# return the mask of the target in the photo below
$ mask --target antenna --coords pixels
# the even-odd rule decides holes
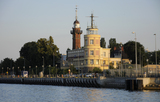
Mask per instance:
[[[94,22],[93,17],[97,17],[98,16],[93,16],[93,13],[91,13],[91,16],[87,16],[87,17],[91,17],[91,28],[93,28],[93,20]]]
[[[76,6],[76,17],[75,17],[77,21],[77,4]]]

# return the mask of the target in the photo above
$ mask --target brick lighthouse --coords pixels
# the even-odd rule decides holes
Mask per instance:
[[[80,43],[81,38],[80,35],[82,34],[82,30],[80,30],[81,28],[80,29],[80,24],[78,20],[77,19],[77,7],[76,9],[76,15],[75,20],[73,24],[73,26],[71,31],[73,42],[72,40],[73,45],[72,43],[72,49],[77,49],[81,48],[81,41]]]

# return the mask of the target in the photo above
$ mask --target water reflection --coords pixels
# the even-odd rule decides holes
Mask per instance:
[[[140,101],[145,102],[151,102],[149,101],[159,102],[160,98],[160,91],[150,91],[146,90],[142,91],[134,91],[132,92],[124,90],[115,89],[97,88],[91,88],[73,87],[56,86],[34,85],[27,85],[9,84],[0,84],[0,89],[1,93],[0,98],[0,102],[10,102],[8,101],[17,102],[22,102],[20,101],[27,102],[90,102],[88,101],[95,102],[114,102],[112,101],[123,102],[129,101],[138,102]]]

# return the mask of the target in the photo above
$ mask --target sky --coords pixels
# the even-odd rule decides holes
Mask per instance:
[[[81,46],[84,46],[84,36],[86,32],[87,25],[90,26],[91,20],[88,16],[90,16],[92,12],[96,18],[94,18],[94,22],[97,26],[99,30],[98,32],[100,36],[105,38],[106,44],[108,47],[109,43],[109,39],[116,38],[117,43],[121,42],[124,44],[129,41],[135,41],[135,34],[132,34],[133,31],[136,32],[137,41],[141,43],[144,47],[150,51],[155,51],[155,43],[156,45],[156,49],[160,50],[160,6],[160,0],[0,0],[0,61],[7,57],[15,60],[20,57],[19,52],[25,43],[29,42],[36,41],[41,38],[49,38],[49,36],[52,36],[54,40],[54,44],[58,46],[61,54],[66,54],[67,47],[68,48],[72,49],[72,36],[69,31],[72,30],[73,24],[75,20],[75,9],[77,4],[78,11],[77,14],[80,25],[82,31],[83,29],[83,33],[81,36]],[[156,43],[154,42],[156,37]],[[156,34],[156,36],[153,35]]]

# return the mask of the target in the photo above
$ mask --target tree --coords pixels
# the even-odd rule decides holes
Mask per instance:
[[[1,69],[3,67],[3,74],[4,73],[8,71],[9,71],[9,75],[11,71],[12,72],[14,65],[14,61],[10,58],[6,58],[1,62],[0,67]],[[1,73],[2,70],[0,70],[0,71]]]
[[[47,67],[48,65],[55,66],[55,63],[59,63],[57,62],[59,61],[61,56],[59,52],[59,48],[55,45],[52,37],[50,36],[48,41],[46,38],[41,38],[37,40],[39,41],[35,42],[29,42],[25,44],[24,45],[21,49],[20,52],[20,56],[24,58],[29,62],[29,66],[34,67],[36,66],[41,67],[43,64],[43,58],[44,60],[44,66]]]
[[[109,41],[109,46],[107,47],[111,48],[110,52],[110,56],[113,57],[114,57],[114,50],[118,49],[120,48],[121,44],[117,43],[116,44],[116,39],[115,38],[111,38]],[[117,49],[115,49],[115,48],[116,48]]]
[[[131,61],[132,59],[132,63],[135,64],[135,41],[128,41],[128,42],[124,44],[124,50],[125,52],[128,56]],[[138,41],[137,44],[137,63],[141,63],[140,62],[142,63],[142,56],[143,58],[143,64],[147,64],[146,63],[145,59],[146,61],[146,56],[144,48],[143,44],[142,46]]]
[[[153,52],[146,52],[146,59],[148,59],[148,64],[156,64],[155,57],[155,51]],[[158,50],[157,53],[157,64],[160,63],[160,50]]]
[[[103,71],[99,68],[95,67],[93,70],[94,73],[101,73]]]
[[[29,66],[36,66],[37,63],[40,67],[39,58],[40,60],[40,56],[38,52],[38,46],[36,42],[27,42],[27,44],[26,42],[22,48],[21,48],[20,52],[20,56],[25,59],[25,62],[29,62]],[[25,67],[27,68],[26,65]]]
[[[103,48],[106,48],[106,43],[105,38],[101,38],[100,42],[100,46]]]

